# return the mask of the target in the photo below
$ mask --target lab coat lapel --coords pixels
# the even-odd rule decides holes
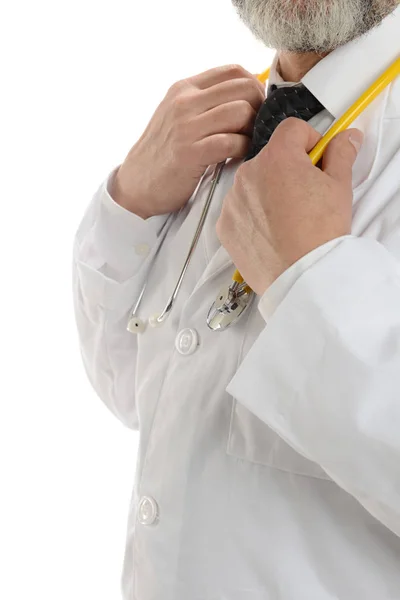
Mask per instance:
[[[227,270],[227,282],[229,282],[229,268],[230,266],[233,275],[235,268],[231,259],[229,255],[223,246],[220,246],[207,266],[193,291],[193,295],[195,293],[202,287],[217,277],[222,271]]]

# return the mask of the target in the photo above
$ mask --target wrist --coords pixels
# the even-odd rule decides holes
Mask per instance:
[[[146,195],[142,193],[138,189],[133,193],[127,193],[124,188],[119,177],[120,167],[116,172],[110,184],[110,188],[109,192],[113,200],[123,208],[145,220],[157,214],[157,213],[150,210],[151,203],[146,200]]]

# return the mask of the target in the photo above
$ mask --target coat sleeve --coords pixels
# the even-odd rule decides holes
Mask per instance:
[[[107,190],[114,171],[95,194],[85,212],[74,237],[72,274],[73,284],[73,304],[81,354],[85,371],[92,386],[99,397],[114,414],[129,428],[138,429],[138,418],[134,399],[137,337],[126,330],[129,313],[140,293],[154,253],[157,249],[162,229],[167,226],[168,215],[157,216],[144,220],[114,202]]]
[[[400,536],[400,262],[376,240],[347,236],[300,275],[288,289],[226,390],[278,434],[299,453],[320,465],[332,480],[357,499],[362,506],[394,533]]]

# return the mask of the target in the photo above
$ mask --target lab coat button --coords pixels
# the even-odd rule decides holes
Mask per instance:
[[[148,256],[150,249],[149,245],[147,244],[139,244],[135,246],[135,250],[137,255],[145,257]]]
[[[187,328],[179,332],[176,338],[175,344],[176,348],[180,354],[185,355],[189,355],[194,353],[197,348],[199,344],[199,339],[197,331],[193,329]]]
[[[158,519],[158,506],[156,502],[153,498],[148,496],[143,496],[140,501],[138,511],[138,520],[140,524],[148,526],[154,524]]]

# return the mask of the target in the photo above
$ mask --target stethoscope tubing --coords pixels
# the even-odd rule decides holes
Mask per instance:
[[[400,74],[400,57],[398,57],[385,71],[360,97],[346,112],[338,121],[334,123],[321,140],[309,154],[312,163],[316,165],[322,156],[324,151],[331,139],[341,131],[345,130],[356,118],[382,91],[388,85]],[[180,274],[173,291],[164,309],[160,314],[150,317],[149,322],[151,326],[155,327],[162,324],[168,317],[172,310],[181,287],[182,283],[195,251],[199,239],[204,227],[215,192],[217,186],[227,161],[217,163],[214,169],[211,181],[211,186],[206,200],[190,247]],[[174,215],[170,215],[171,223],[164,228],[157,250],[154,255],[152,263],[153,264],[172,225]],[[135,317],[143,298],[147,285],[146,281],[136,302],[130,313],[129,321]],[[243,278],[237,270],[233,277],[233,282],[243,283]],[[257,77],[262,81],[266,81],[269,75],[269,69]],[[207,169],[194,193],[194,202],[197,196]],[[128,324],[127,330],[132,331]],[[252,294],[250,288],[248,292]],[[183,206],[178,214],[182,211]]]
[[[226,160],[217,164],[214,169],[210,183],[211,186],[204,205],[199,221],[183,266],[172,294],[160,315],[154,315],[149,320],[151,326],[156,327],[162,324],[168,317],[175,303],[184,279],[187,270],[190,264],[206,221],[212,201],[214,197],[216,188],[226,164]],[[150,268],[154,263],[172,226],[173,221],[178,218],[184,207],[175,215],[171,214],[169,218],[171,222],[165,224],[158,246],[157,250],[154,254]],[[129,315],[129,322],[132,318],[136,317],[144,295],[146,290],[148,281],[146,279],[139,296]],[[201,179],[194,194],[193,203],[196,199],[207,170]]]
[[[205,203],[189,250],[182,269],[173,292],[160,316],[152,318],[151,326],[156,326],[160,325],[165,321],[172,309],[182,284],[185,275],[194,253],[201,234],[203,230],[208,214],[215,192],[218,183],[226,163],[226,161],[217,164],[214,170],[211,181],[211,186]],[[199,188],[196,193],[197,196]]]

